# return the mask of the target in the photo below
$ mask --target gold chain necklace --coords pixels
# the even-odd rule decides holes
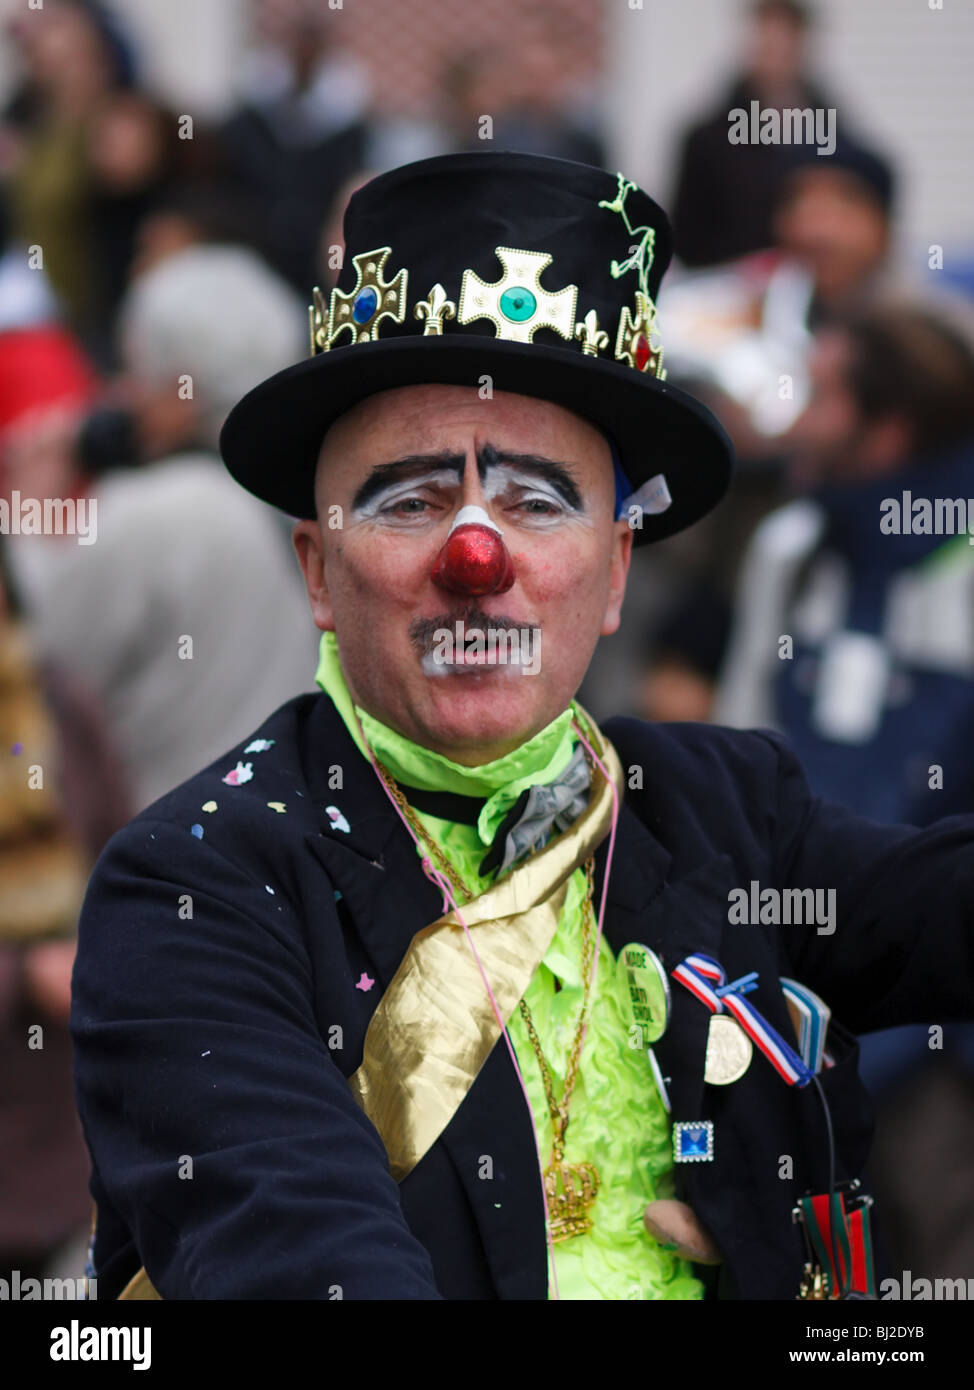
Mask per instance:
[[[585,1029],[588,1019],[593,979],[595,926],[592,902],[594,887],[594,860],[590,857],[585,865],[587,889],[583,907],[582,940],[583,1001],[571,1051],[561,1103],[556,1102],[550,1069],[542,1051],[527,1003],[522,998],[519,1008],[541,1072],[553,1133],[552,1155],[544,1175],[552,1242],[557,1243],[588,1232],[593,1224],[590,1213],[600,1186],[600,1177],[594,1164],[585,1161],[567,1165],[564,1160],[565,1138],[569,1122],[569,1106],[577,1078]],[[387,768],[375,757],[375,765],[386,788],[410,826],[427,847],[457,897],[469,902],[473,895],[415,814]]]

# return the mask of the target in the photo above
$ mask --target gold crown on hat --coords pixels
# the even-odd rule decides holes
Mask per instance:
[[[572,283],[552,292],[541,285],[540,276],[553,262],[551,254],[498,245],[493,250],[503,270],[498,281],[486,282],[471,268],[463,270],[458,299],[452,300],[440,282],[412,304],[412,316],[424,323],[423,336],[442,336],[447,321],[461,326],[483,318],[494,324],[497,338],[531,344],[536,330],[548,327],[572,344],[579,344],[582,354],[596,357],[610,345],[610,335],[601,327],[594,307],[577,319],[579,289]],[[353,256],[357,282],[348,293],[333,287],[327,306],[321,288],[315,287],[309,313],[311,356],[330,351],[347,330],[352,344],[378,340],[380,324],[387,318],[400,325],[406,321],[409,272],[405,267],[387,281],[383,271],[393,247],[385,246]],[[637,186],[619,173],[616,199],[599,202],[598,206],[621,216],[630,235],[637,238],[626,261],[611,261],[610,272],[615,279],[635,269],[638,278],[633,307],[625,305],[619,314],[613,357],[642,373],[664,380],[663,351],[658,335],[656,307],[647,285],[653,258],[655,234],[653,227],[632,227],[624,205],[629,192]]]

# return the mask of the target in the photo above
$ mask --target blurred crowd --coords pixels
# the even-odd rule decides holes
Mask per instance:
[[[97,543],[66,535],[0,534],[0,1266],[1,1271],[75,1270],[74,1246],[88,1219],[86,1156],[72,1105],[67,1019],[74,926],[88,870],[112,831],[255,727],[273,707],[313,685],[317,641],[283,519],[231,482],[217,457],[217,434],[229,408],[251,385],[305,355],[309,290],[335,282],[347,198],[376,171],[447,150],[513,148],[614,167],[597,106],[579,80],[558,10],[526,10],[520,35],[450,56],[422,120],[378,116],[371,70],[336,42],[333,11],[309,0],[251,0],[250,41],[234,110],[206,125],[176,112],[144,81],[141,55],[117,12],[100,0],[48,0],[9,23],[18,79],[0,114],[0,499],[97,500]],[[581,694],[592,713],[780,727],[795,743],[815,792],[882,820],[921,823],[974,807],[974,555],[965,536],[881,533],[880,504],[887,497],[965,498],[974,492],[974,345],[969,301],[894,263],[899,178],[892,158],[844,117],[843,101],[809,69],[814,14],[799,0],[757,0],[741,7],[743,61],[681,137],[674,188],[656,191],[673,216],[677,261],[658,305],[668,378],[708,400],[733,436],[741,466],[730,496],[705,524],[636,556],[623,636],[598,656]],[[949,1031],[933,1077],[926,1029],[862,1042],[867,1075],[882,1108],[874,1175],[888,1213],[886,1237],[915,1276],[974,1274],[974,1051],[969,1030]],[[837,108],[839,136],[828,158],[809,145],[730,144],[727,113],[755,101],[763,108]],[[917,1132],[944,1134],[935,1202],[916,1205]]]

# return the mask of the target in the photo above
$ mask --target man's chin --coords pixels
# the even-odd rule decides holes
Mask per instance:
[[[569,701],[547,714],[543,693],[530,678],[497,668],[488,668],[484,671],[439,675],[429,678],[430,713],[424,721],[422,742],[451,760],[467,766],[495,760],[524,743],[559,714]]]

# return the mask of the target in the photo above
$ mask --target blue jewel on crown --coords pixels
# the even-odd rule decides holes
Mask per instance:
[[[356,324],[363,324],[372,318],[378,303],[378,296],[375,290],[370,286],[364,288],[356,295],[352,305],[352,318]]]

